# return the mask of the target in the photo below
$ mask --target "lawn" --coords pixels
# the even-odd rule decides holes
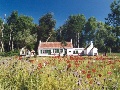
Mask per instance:
[[[46,57],[28,58],[30,59],[22,58],[17,56],[4,58],[1,57],[0,64],[0,90],[120,90],[120,64],[120,55],[118,54],[110,54],[112,55],[104,56],[101,55],[97,56],[76,56],[56,57]]]

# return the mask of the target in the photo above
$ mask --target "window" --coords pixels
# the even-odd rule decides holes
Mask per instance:
[[[78,51],[73,51],[73,54],[78,54]]]
[[[22,54],[24,54],[24,51],[22,49]]]
[[[75,51],[73,51],[73,54],[75,54]]]
[[[78,54],[78,51],[76,51],[76,54]]]
[[[54,53],[59,53],[59,49],[54,49]]]

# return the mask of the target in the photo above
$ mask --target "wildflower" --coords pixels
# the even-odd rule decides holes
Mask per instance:
[[[84,70],[82,70],[82,74],[86,74],[86,71]]]
[[[97,85],[99,86],[101,84],[98,80]]]
[[[92,72],[95,73],[96,71],[96,69],[92,69]]]
[[[70,63],[70,60],[67,60],[67,63]]]
[[[110,71],[108,71],[107,74],[110,75],[113,73]]]
[[[23,59],[22,58],[22,56],[19,56],[19,60]]]
[[[90,80],[89,84],[92,84],[93,82],[93,80]]]
[[[91,74],[87,74],[87,77],[88,79],[91,78]]]
[[[39,63],[37,68],[40,69],[42,68],[42,64],[40,63]]]

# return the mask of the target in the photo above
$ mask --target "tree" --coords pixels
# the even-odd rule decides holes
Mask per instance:
[[[86,42],[90,43],[88,42],[93,41],[94,41],[97,29],[97,25],[98,23],[96,19],[97,18],[91,17],[90,17],[86,23],[85,26],[85,33],[84,31],[85,36],[86,40],[85,38]]]
[[[112,27],[112,32],[116,38],[116,40],[114,44],[114,49],[116,49],[116,51],[120,51],[119,47],[120,49],[120,0],[115,0],[111,3],[110,7],[111,9],[111,13],[109,13],[107,18],[105,18],[106,22],[106,24],[112,26],[113,28]]]
[[[17,31],[16,33],[17,29],[16,27],[17,27],[18,13],[17,11],[13,11],[9,17],[7,19],[7,23],[9,27],[8,31],[9,29],[8,34],[9,32],[8,36],[9,34],[9,43],[8,47],[9,45],[9,50],[14,50],[14,43],[12,42],[14,42],[13,38],[14,40],[14,35],[17,35]]]
[[[98,22],[97,27],[99,28],[97,28],[94,42],[95,46],[99,49],[99,52],[105,52],[106,48],[105,42],[106,44],[105,40],[106,42],[107,33],[108,35],[106,28],[105,29],[105,24],[101,22]]]
[[[5,30],[6,34],[6,37],[9,36],[9,44],[6,44],[9,46],[9,50],[14,50],[14,48],[17,49],[19,49],[25,46],[27,47],[28,46],[30,47],[31,46],[33,50],[33,45],[30,44],[35,44],[36,37],[36,33],[32,33],[35,26],[35,24],[33,22],[33,18],[28,16],[22,15],[18,15],[18,12],[17,11],[13,11],[9,17],[8,17],[7,21],[8,29]]]
[[[33,22],[33,18],[28,16],[22,15],[21,14],[18,18],[17,23],[17,28],[16,26],[17,30],[17,33],[16,31],[17,35],[15,35],[15,41],[18,42],[14,44],[19,45],[17,47],[21,48],[25,46],[28,46],[30,44],[35,43],[36,39],[36,33],[30,33],[34,31],[33,29],[35,26],[35,24]]]
[[[64,25],[62,26],[61,27],[58,32],[58,36],[63,36],[61,38],[65,40],[66,41],[71,41],[69,40],[73,39],[73,46],[75,47],[79,47],[80,46],[79,41],[81,39],[84,26],[84,25],[86,21],[85,16],[81,14],[77,14],[79,15],[73,15],[69,16],[69,17]]]
[[[46,41],[51,41],[51,39],[53,39],[55,38],[51,38],[54,36],[55,32],[54,30],[56,22],[54,18],[53,19],[53,14],[52,13],[48,13],[46,14],[40,18],[39,22],[38,31],[37,35],[38,33],[38,39],[37,37],[38,43],[40,39],[41,40],[45,42]],[[55,40],[53,40],[53,41],[54,41]],[[48,39],[49,39],[49,40],[48,40]]]
[[[2,19],[0,17],[0,39],[1,45],[0,43],[1,46],[0,47],[2,53],[4,51],[4,47],[3,36],[4,25]]]

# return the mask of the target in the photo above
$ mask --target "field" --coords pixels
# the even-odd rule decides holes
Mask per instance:
[[[101,56],[103,55],[95,56],[76,56],[56,57],[46,57],[28,58],[30,59],[23,58],[16,56],[12,57],[4,58],[1,57],[0,64],[0,90],[120,90],[120,58],[119,54],[113,54],[109,56]]]

